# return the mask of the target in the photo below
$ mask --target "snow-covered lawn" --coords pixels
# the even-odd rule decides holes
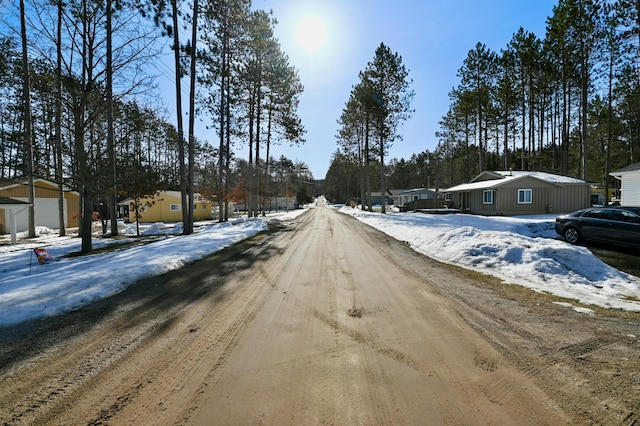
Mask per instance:
[[[340,212],[351,215],[397,239],[408,243],[414,250],[440,261],[472,269],[501,278],[508,284],[516,284],[590,305],[634,311],[640,311],[640,279],[613,268],[602,262],[585,247],[570,245],[559,238],[554,229],[555,215],[519,217],[488,217],[463,214],[445,214],[393,213],[384,215],[366,212],[348,207],[341,207]],[[575,307],[578,312],[590,312],[582,308]]]
[[[58,237],[58,232],[47,228],[37,228],[37,239],[24,240],[25,234],[18,235],[20,239],[16,245],[0,245],[0,326],[12,325],[23,321],[56,315],[73,310],[121,291],[128,285],[142,278],[161,274],[202,258],[267,229],[267,222],[290,219],[304,212],[304,209],[257,219],[236,219],[223,224],[211,222],[196,222],[193,235],[181,236],[181,224],[146,224],[141,227],[141,234],[159,236],[157,240],[152,243],[83,256],[65,257],[68,253],[80,252],[81,242],[77,236]],[[98,249],[106,245],[135,241],[135,224],[129,225],[120,224],[119,233],[129,239],[93,238],[93,248]],[[34,248],[44,248],[55,260],[41,265],[33,252]],[[10,239],[4,236],[5,243]]]
[[[516,284],[592,305],[640,312],[640,279],[623,273],[604,264],[585,248],[572,246],[558,239],[553,229],[554,216],[507,218],[481,217],[461,214],[431,215],[412,213],[396,213],[384,215],[343,207],[338,211],[348,214],[409,244],[417,251],[441,261],[495,275],[510,284]],[[155,224],[142,227],[142,232],[160,236],[156,242],[84,256],[65,257],[68,253],[80,251],[80,240],[76,237],[58,237],[56,230],[38,229],[39,237],[33,240],[21,240],[15,245],[0,245],[0,326],[7,326],[27,320],[47,317],[75,309],[123,290],[129,284],[141,278],[160,274],[201,258],[266,229],[268,221],[288,220],[305,211],[304,209],[256,219],[238,219],[224,224],[198,223],[192,235],[182,237],[179,225]],[[39,265],[32,249],[44,247],[56,260],[43,265]],[[94,238],[94,248],[114,243],[112,239]],[[122,227],[121,235],[129,235],[134,242],[135,226]],[[591,313],[588,309],[575,307],[577,311]]]

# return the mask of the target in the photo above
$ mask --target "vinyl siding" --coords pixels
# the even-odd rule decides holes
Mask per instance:
[[[495,188],[493,204],[483,204],[483,190],[473,191],[469,194],[470,207],[471,213],[486,215],[503,215],[507,216],[541,214],[556,214],[567,213],[584,208],[589,206],[590,201],[588,184],[547,185],[535,180],[523,180],[514,183],[514,187],[499,187]],[[518,203],[518,193],[519,189],[532,189],[532,200],[530,204]]]
[[[145,211],[140,212],[139,222],[144,223],[167,222],[181,222],[182,218],[181,197],[167,192],[160,192],[157,196],[146,198],[139,201],[142,204],[149,200],[153,205],[146,207]],[[194,221],[212,219],[212,205],[210,201],[204,202],[200,201],[196,201],[194,211]],[[134,208],[130,207],[129,212],[129,219],[131,223],[136,221]],[[181,207],[176,211],[171,209],[172,203]]]
[[[562,189],[557,191],[553,194],[553,199],[551,206],[550,212],[560,214],[573,212],[590,206],[591,205],[590,194],[590,188],[588,184],[563,184]]]
[[[627,206],[640,206],[640,170],[639,172],[627,173],[622,176],[621,195],[621,204]]]

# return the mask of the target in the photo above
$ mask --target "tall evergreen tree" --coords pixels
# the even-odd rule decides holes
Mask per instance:
[[[560,121],[561,147],[562,155],[561,172],[564,176],[569,174],[569,160],[570,132],[572,120],[572,108],[573,96],[572,96],[577,68],[574,52],[576,50],[575,41],[572,35],[572,20],[576,12],[572,1],[562,0],[554,7],[552,16],[547,19],[547,33],[545,46],[549,52],[553,67],[560,72],[560,92],[557,97],[561,105]]]
[[[496,85],[495,96],[496,107],[500,116],[500,120],[503,134],[503,154],[504,160],[503,164],[504,170],[508,170],[511,166],[511,152],[515,152],[515,137],[511,135],[515,127],[515,119],[514,114],[517,104],[517,100],[515,74],[515,55],[512,49],[504,50],[498,60],[498,77]],[[510,139],[513,141],[513,148],[510,152],[509,144]]]
[[[203,40],[207,53],[202,72],[203,82],[209,89],[201,100],[212,117],[216,117],[212,126],[217,128],[218,138],[218,182],[217,186],[218,210],[219,221],[228,220],[226,207],[229,179],[229,167],[232,155],[231,149],[232,135],[232,128],[235,94],[239,92],[238,75],[240,60],[244,55],[243,50],[247,45],[245,38],[247,32],[250,1],[246,0],[211,0],[205,3]]]
[[[540,45],[540,41],[535,35],[520,28],[511,41],[510,46],[513,50],[515,56],[516,64],[515,70],[517,78],[517,85],[520,97],[521,158],[520,166],[521,170],[529,169],[529,165],[527,159],[527,154],[533,154],[535,147],[535,123],[534,119],[535,111],[536,83],[536,76],[538,72],[538,61]]]
[[[20,25],[21,33],[22,55],[23,103],[24,136],[23,141],[26,154],[26,172],[28,180],[28,199],[29,203],[28,212],[28,238],[35,238],[34,184],[33,167],[33,151],[32,124],[31,96],[30,77],[26,20],[26,12],[24,0],[20,0]]]
[[[385,199],[387,191],[385,184],[385,156],[393,141],[402,137],[399,131],[400,124],[409,118],[413,112],[411,105],[415,93],[409,88],[412,82],[409,78],[409,71],[404,65],[401,56],[393,51],[382,42],[376,50],[373,61],[369,63],[360,76],[363,88],[371,101],[367,103],[368,111],[371,115],[375,129],[380,166],[381,212],[385,213]]]
[[[336,136],[338,143],[345,158],[355,165],[355,170],[357,171],[359,184],[359,197],[362,209],[365,210],[365,193],[370,193],[369,152],[368,142],[369,138],[369,117],[363,104],[366,100],[365,96],[361,94],[362,89],[360,84],[352,89],[349,99],[346,104],[338,121],[340,127]],[[367,200],[369,209],[371,210],[371,196]]]
[[[496,78],[496,64],[497,58],[495,53],[491,51],[482,43],[477,43],[474,49],[470,50],[464,61],[463,65],[458,72],[458,75],[461,79],[461,87],[473,101],[473,105],[475,112],[476,136],[479,155],[478,162],[480,171],[485,170],[486,166],[486,151],[487,145],[485,135],[487,127],[487,116],[491,101],[491,96]]]

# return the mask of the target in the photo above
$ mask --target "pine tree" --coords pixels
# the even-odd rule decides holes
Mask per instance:
[[[475,114],[476,132],[476,136],[479,155],[478,162],[480,171],[486,170],[486,142],[484,135],[487,125],[487,115],[490,107],[491,97],[496,77],[496,55],[482,43],[477,43],[474,49],[469,51],[463,65],[458,72],[458,75],[461,79],[461,88],[473,101],[473,106]]]
[[[401,123],[409,118],[413,112],[411,105],[414,95],[410,87],[412,81],[408,78],[409,72],[402,62],[402,57],[397,53],[392,52],[390,48],[381,43],[375,52],[374,58],[360,74],[362,87],[369,99],[366,105],[367,113],[371,115],[377,139],[377,151],[380,162],[380,175],[381,211],[385,214],[385,195],[387,191],[385,184],[385,155],[395,139],[401,139],[399,132],[399,127]]]

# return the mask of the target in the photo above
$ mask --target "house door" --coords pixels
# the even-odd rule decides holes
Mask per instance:
[[[461,195],[460,200],[460,204],[459,209],[464,210],[469,209],[470,205],[470,193],[468,192],[463,192]]]

